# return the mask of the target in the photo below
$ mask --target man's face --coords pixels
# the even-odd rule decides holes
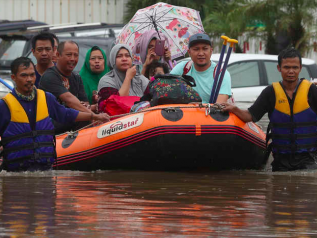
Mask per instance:
[[[17,91],[24,95],[30,95],[30,93],[32,93],[34,86],[35,81],[36,79],[35,72],[33,64],[30,64],[29,67],[26,67],[22,65],[19,66],[18,71],[16,75],[12,74],[11,76],[12,80],[16,83]]]
[[[281,64],[281,66],[278,65],[277,68],[280,73],[281,71],[281,75],[283,79],[283,81],[291,83],[292,82],[296,82],[298,78],[300,72],[302,68],[302,67],[300,64],[300,59],[297,57],[293,57],[295,58],[290,58],[282,59]]]
[[[35,49],[32,49],[33,54],[37,60],[37,63],[41,65],[46,65],[51,63],[52,58],[54,51],[53,53],[53,48],[50,41],[48,40],[37,40],[35,45]]]
[[[59,67],[64,73],[69,74],[73,71],[76,66],[78,62],[79,54],[79,50],[76,44],[72,43],[66,42],[64,46],[64,48],[62,54],[59,54],[59,52],[57,52],[58,61],[58,65]]]
[[[196,65],[200,67],[202,67],[207,66],[210,62],[210,58],[212,54],[213,48],[209,45],[205,43],[198,43],[189,48],[188,52],[191,58],[195,64]]]

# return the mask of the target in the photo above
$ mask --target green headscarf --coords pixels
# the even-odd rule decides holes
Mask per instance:
[[[87,95],[90,104],[92,104],[92,94],[94,90],[97,90],[98,85],[100,78],[104,76],[109,70],[107,63],[107,60],[105,52],[99,47],[97,46],[93,46],[92,48],[87,51],[84,64],[79,73],[82,79],[85,91]],[[91,52],[93,48],[98,48],[101,52],[103,56],[104,60],[104,71],[98,74],[93,73],[90,68],[90,63],[89,63]]]

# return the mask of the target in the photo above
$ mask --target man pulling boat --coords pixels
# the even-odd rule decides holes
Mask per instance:
[[[12,79],[16,84],[16,88],[10,93],[5,96],[0,102],[0,110],[2,114],[0,118],[0,130],[1,142],[3,146],[3,168],[8,171],[24,171],[47,170],[51,168],[56,158],[54,128],[51,118],[62,123],[67,123],[77,121],[87,121],[92,120],[109,121],[109,116],[106,114],[98,114],[82,112],[72,109],[66,108],[58,103],[55,97],[51,94],[35,88],[34,85],[36,79],[34,65],[30,59],[25,57],[21,57],[14,60],[11,65]]]
[[[302,68],[302,61],[300,53],[293,48],[289,48],[282,51],[279,55],[277,68],[282,77],[282,82],[276,82],[264,89],[253,105],[247,110],[243,110],[233,105],[227,103],[223,103],[223,111],[228,111],[234,113],[242,120],[246,122],[253,121],[259,121],[267,112],[270,120],[268,131],[271,129],[272,133],[267,133],[267,141],[272,137],[272,142],[268,148],[268,153],[272,147],[273,156],[272,171],[288,171],[302,169],[317,169],[317,87],[307,80],[298,78]]]

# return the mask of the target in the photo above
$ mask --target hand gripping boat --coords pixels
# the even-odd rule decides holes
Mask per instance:
[[[57,160],[54,165],[55,169],[92,171],[93,170],[123,169],[146,170],[193,170],[258,169],[263,168],[267,162],[265,145],[265,133],[253,122],[245,123],[232,113],[224,113],[209,104],[174,104],[172,105],[165,105],[148,108],[142,112],[131,114],[111,121],[101,125],[80,130],[74,133],[61,135],[56,137]]]

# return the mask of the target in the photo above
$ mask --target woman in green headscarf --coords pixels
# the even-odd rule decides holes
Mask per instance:
[[[105,52],[99,47],[98,46],[94,46],[89,50],[88,50],[86,55],[84,64],[79,73],[83,81],[84,88],[88,98],[90,104],[97,103],[93,101],[93,92],[97,90],[98,85],[100,78],[104,76],[108,71],[109,73],[109,69],[107,65],[107,60]]]

